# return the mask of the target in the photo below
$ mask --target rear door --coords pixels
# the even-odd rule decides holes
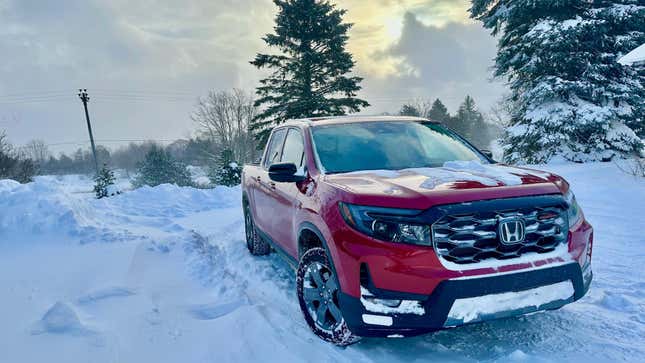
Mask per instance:
[[[257,188],[254,194],[255,202],[255,222],[258,227],[275,241],[277,236],[273,228],[279,228],[275,216],[274,208],[276,204],[275,195],[275,183],[270,180],[268,174],[268,168],[271,164],[280,162],[284,142],[287,132],[286,128],[274,130],[267,144],[267,148],[256,178]]]

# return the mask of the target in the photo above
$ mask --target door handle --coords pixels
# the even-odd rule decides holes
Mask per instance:
[[[274,182],[270,182],[270,184],[271,188],[275,189],[276,185]]]
[[[261,182],[261,177],[259,176],[257,176],[256,179],[257,182]]]

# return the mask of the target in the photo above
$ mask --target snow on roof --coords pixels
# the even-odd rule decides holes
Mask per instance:
[[[290,120],[280,125],[290,125],[303,123],[320,125],[353,123],[370,122],[399,122],[403,121],[414,122],[433,122],[438,123],[438,121],[432,120],[426,118],[409,116],[396,116],[384,115],[376,116],[354,115],[348,115],[344,116],[340,116],[320,117],[297,119]]]
[[[637,63],[645,63],[645,44],[642,45],[635,49],[618,60],[619,63],[625,65],[633,65]]]

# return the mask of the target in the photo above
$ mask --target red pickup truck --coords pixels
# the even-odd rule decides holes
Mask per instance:
[[[587,291],[592,279],[591,260],[593,233],[565,179],[551,173],[498,164],[458,135],[436,122],[419,117],[365,117],[315,118],[286,122],[273,130],[260,163],[243,167],[243,203],[247,247],[252,254],[261,256],[275,250],[297,268],[297,294],[304,317],[314,333],[324,340],[341,345],[350,344],[362,336],[379,337],[405,337],[465,324],[559,308],[581,298]]]

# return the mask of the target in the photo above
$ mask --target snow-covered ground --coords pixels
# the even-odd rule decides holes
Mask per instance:
[[[240,361],[288,362],[295,361],[410,362],[433,361],[461,362],[486,361],[580,361],[591,362],[645,362],[645,181],[622,173],[612,163],[580,165],[568,164],[545,166],[547,170],[561,174],[570,181],[587,216],[595,228],[594,268],[595,278],[590,293],[580,301],[556,311],[462,327],[408,339],[367,339],[345,349],[325,344],[310,333],[300,314],[295,294],[293,271],[275,255],[259,258],[248,255],[244,242],[239,188],[192,189],[166,185],[135,190],[109,199],[93,200],[90,180],[80,177],[41,177],[27,186],[0,180],[0,362],[217,362]]]

